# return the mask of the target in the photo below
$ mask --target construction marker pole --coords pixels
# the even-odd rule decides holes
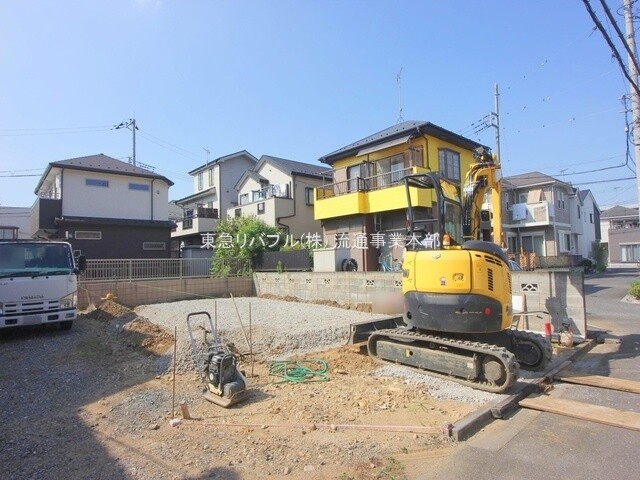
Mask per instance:
[[[245,331],[237,305],[234,298],[233,294],[229,294],[233,302],[236,312],[238,320],[240,324],[241,330],[245,338],[245,340],[249,349],[251,349],[250,341],[249,340]]]
[[[254,375],[254,360],[252,348],[252,326],[251,303],[249,303],[249,340],[250,344],[249,346],[249,350],[251,361],[251,377],[255,376]]]
[[[172,419],[175,418],[175,398],[176,376],[176,366],[177,344],[177,327],[174,327],[174,341],[173,364],[173,375],[172,398]]]
[[[551,323],[549,322],[545,322],[544,325],[544,330],[546,339],[551,343],[552,334],[551,333]]]

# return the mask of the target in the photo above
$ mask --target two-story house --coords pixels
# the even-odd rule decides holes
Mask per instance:
[[[210,161],[188,172],[192,177],[193,185],[193,194],[175,201],[183,210],[182,218],[177,221],[176,228],[171,235],[174,250],[187,246],[201,246],[203,242],[203,236],[214,233],[220,219],[226,218],[226,211],[237,203],[237,196],[234,186],[245,172],[252,169],[259,160],[244,149],[238,152],[220,157]]]
[[[601,242],[602,237],[600,220],[601,216],[601,211],[591,191],[589,190],[577,190],[579,202],[579,210],[577,206],[575,211],[576,223],[581,224],[582,228],[582,233],[577,239],[578,247],[577,252],[586,258],[595,260],[597,256],[594,250],[594,246],[597,242]]]
[[[640,232],[639,211],[638,207],[630,207],[617,205],[603,211],[601,215],[602,245],[607,247],[609,256],[608,261],[609,265],[619,263],[635,263],[640,262]]]
[[[503,185],[503,225],[509,253],[525,255],[519,260],[525,263],[527,267],[544,266],[543,257],[569,257],[573,260],[557,264],[572,265],[577,264],[583,258],[593,258],[593,242],[600,239],[598,223],[599,211],[597,204],[588,190],[582,193],[568,183],[539,172],[535,171],[519,175],[504,177]],[[551,266],[555,264],[549,260]]]
[[[26,239],[31,238],[30,230],[31,226],[30,215],[30,207],[14,207],[0,206],[0,239]]]
[[[322,234],[320,221],[314,219],[314,189],[323,184],[323,173],[326,173],[326,168],[301,162],[263,155],[253,169],[245,171],[234,187],[238,194],[237,205],[227,210],[228,217],[254,215],[261,219],[268,225],[281,229],[286,234],[298,240],[309,234]]]
[[[92,259],[141,258],[169,258],[170,234],[173,224],[168,219],[168,191],[173,182],[161,175],[102,154],[94,155],[49,163],[35,189],[37,198],[31,210],[31,229],[33,238],[56,238],[65,239],[72,243],[75,252]]]
[[[429,122],[419,121],[407,121],[393,126],[321,157],[319,161],[332,167],[332,181],[316,189],[315,218],[321,221],[324,235],[329,243],[339,248],[348,248],[350,257],[357,265],[357,270],[372,271],[380,269],[382,264],[394,267],[402,260],[406,225],[407,200],[403,177],[409,174],[435,172],[462,185],[465,175],[473,161],[473,150],[483,145]],[[429,199],[417,199],[416,207],[423,207],[427,212],[433,207]]]

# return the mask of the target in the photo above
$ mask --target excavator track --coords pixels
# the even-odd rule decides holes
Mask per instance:
[[[480,342],[446,338],[417,332],[401,328],[379,330],[371,334],[367,343],[369,355],[379,362],[399,364],[427,372],[431,375],[450,380],[480,390],[496,393],[502,393],[508,390],[518,377],[519,366],[514,354],[505,348]]]
[[[540,371],[547,367],[552,357],[552,348],[550,342],[543,336],[533,332],[521,330],[506,330],[505,333],[509,336],[512,347],[511,351],[515,354],[520,367],[525,370]]]

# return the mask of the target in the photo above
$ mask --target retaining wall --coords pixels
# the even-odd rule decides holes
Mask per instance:
[[[258,296],[268,295],[282,298],[293,297],[300,300],[314,302],[334,302],[342,306],[386,313],[400,313],[402,309],[401,295],[402,281],[401,272],[288,272],[282,273],[260,272],[254,274],[255,290]],[[528,315],[521,320],[519,328],[543,332],[545,322],[551,322],[553,331],[557,332],[563,322],[568,322],[573,333],[584,338],[586,334],[586,310],[584,298],[584,278],[581,269],[571,270],[554,270],[512,271],[512,294],[523,296],[527,311],[542,311],[550,314]]]
[[[117,302],[129,307],[134,307],[139,305],[168,302],[191,299],[229,296],[230,293],[236,296],[255,296],[253,278],[248,277],[212,278],[208,277],[173,279],[139,280],[121,280],[84,282],[80,279],[78,294],[79,309],[86,309],[90,304],[99,305],[107,294],[111,293],[117,297]]]

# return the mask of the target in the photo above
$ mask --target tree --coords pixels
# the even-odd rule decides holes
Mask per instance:
[[[253,261],[265,251],[279,251],[282,233],[278,228],[267,225],[264,221],[253,215],[232,218],[219,222],[216,233],[215,252],[212,263],[211,274],[217,276],[241,275],[250,273]]]

